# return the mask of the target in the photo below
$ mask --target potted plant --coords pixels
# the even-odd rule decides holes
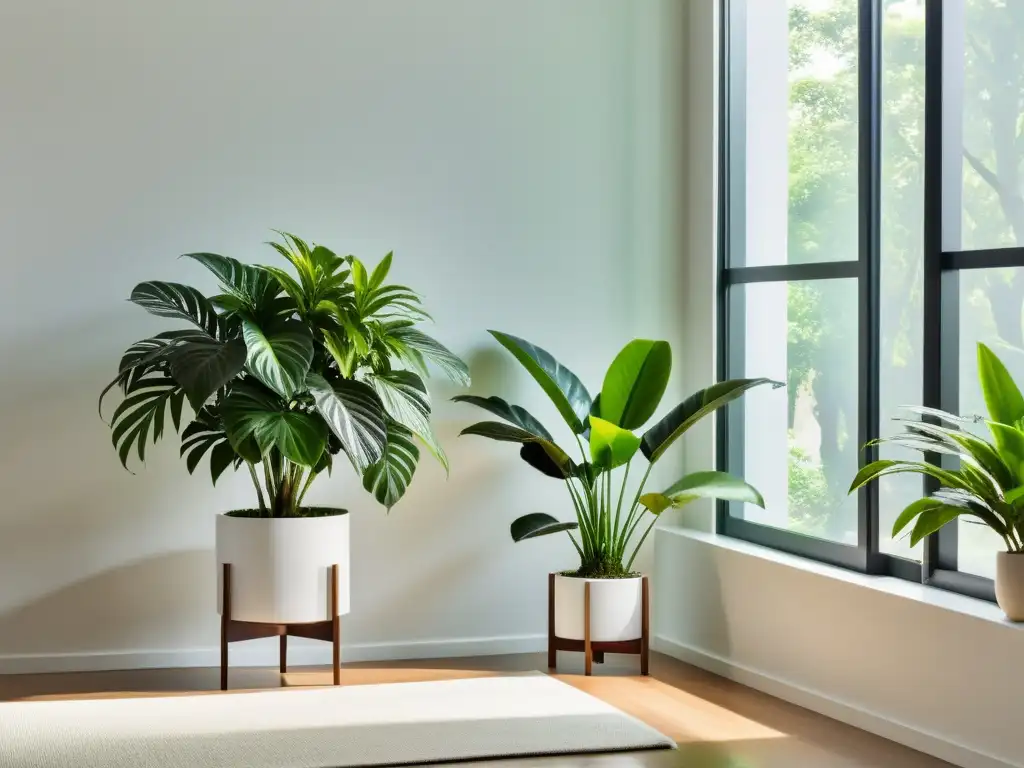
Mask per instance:
[[[698,421],[755,387],[773,382],[763,378],[725,381],[694,393],[641,434],[635,432],[653,416],[665,391],[671,371],[671,349],[666,341],[633,340],[620,351],[608,369],[599,395],[593,399],[579,378],[546,351],[529,342],[506,333],[490,331],[496,340],[508,350],[542,388],[566,423],[580,454],[578,462],[556,443],[548,429],[523,408],[495,396],[460,395],[453,400],[476,405],[502,420],[474,423],[460,433],[521,444],[520,457],[544,475],[564,482],[576,519],[564,522],[540,511],[520,517],[511,524],[511,536],[515,542],[565,531],[580,557],[580,566],[555,576],[554,599],[554,635],[566,640],[584,640],[584,584],[590,581],[591,641],[600,642],[635,640],[641,637],[641,575],[633,571],[634,559],[661,512],[677,508],[699,498],[729,499],[764,506],[760,493],[746,482],[724,472],[708,471],[689,473],[661,492],[644,492],[652,467],[678,438]],[[638,453],[647,461],[641,481],[628,497],[630,468]]]
[[[116,386],[125,396],[111,418],[113,443],[125,468],[133,451],[144,462],[147,443],[159,441],[168,425],[178,433],[186,400],[192,412],[181,433],[181,454],[191,474],[206,456],[213,483],[227,470],[246,469],[253,483],[257,507],[220,514],[216,524],[217,564],[232,564],[231,613],[235,620],[283,624],[330,620],[326,574],[333,564],[340,567],[339,615],[348,611],[349,522],[345,509],[312,509],[303,505],[309,488],[343,452],[375,499],[390,509],[405,493],[420,458],[416,438],[447,468],[447,460],[430,426],[431,403],[423,380],[428,360],[459,384],[469,385],[468,371],[462,360],[414,326],[428,317],[412,289],[385,282],[393,260],[390,253],[370,272],[355,256],[340,257],[327,248],[281,232],[281,241],[270,243],[294,270],[247,264],[212,253],[186,254],[215,274],[223,292],[209,298],[188,285],[154,281],[137,284],[129,299],[155,315],[186,322],[185,329],[167,331],[132,344],[123,355],[116,378],[104,389],[99,402]]]
[[[959,469],[947,469],[925,462],[885,459],[872,462],[859,471],[850,488],[851,493],[870,482],[891,474],[914,473],[931,477],[938,481],[939,490],[908,505],[896,519],[891,533],[894,538],[909,528],[911,546],[945,526],[961,519],[988,526],[1003,539],[1006,549],[997,553],[995,588],[998,604],[1011,621],[1024,621],[1024,397],[1001,360],[983,342],[977,345],[978,375],[989,418],[959,416],[934,408],[905,406],[906,410],[923,419],[898,419],[904,431],[896,436],[876,440],[871,444],[890,444],[930,454],[950,455],[959,460]],[[966,424],[986,423],[991,441],[965,429]]]

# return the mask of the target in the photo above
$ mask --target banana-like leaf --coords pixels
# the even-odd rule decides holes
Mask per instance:
[[[306,384],[319,412],[341,444],[357,472],[363,474],[369,466],[380,461],[384,453],[388,437],[383,406],[378,396],[371,387],[361,382],[344,379],[329,382],[318,374],[309,374]]]
[[[245,343],[239,337],[223,342],[208,338],[181,344],[175,347],[169,359],[171,376],[182,386],[194,411],[198,413],[210,397],[240,373],[246,362],[247,352]]]
[[[664,495],[673,500],[673,506],[680,506],[698,498],[709,498],[753,504],[764,509],[765,504],[761,494],[751,485],[740,478],[721,471],[699,471],[685,476],[664,491]]]
[[[242,325],[245,342],[248,352],[247,365],[252,374],[264,384],[286,399],[290,399],[298,391],[302,389],[313,358],[314,349],[309,329],[302,323],[295,320],[287,320],[279,323],[266,332],[251,321],[245,320]]]
[[[364,488],[372,493],[378,501],[389,510],[402,498],[412,480],[419,458],[419,451],[413,440],[412,432],[390,419],[387,424],[387,439],[385,448],[380,459],[368,467],[363,474]]]
[[[639,503],[655,515],[659,515],[665,510],[674,507],[681,506],[691,500],[692,497],[684,501],[681,500],[677,501],[664,494],[655,492],[641,495],[638,500]]]
[[[661,401],[670,376],[672,359],[669,342],[637,339],[627,344],[618,354],[606,373],[600,395],[600,409],[597,415],[617,426],[630,430],[639,428],[651,417]]]
[[[1014,484],[1024,484],[1024,431],[1012,426],[1000,423],[988,422],[988,426],[1000,456],[1013,475]]]
[[[461,431],[460,435],[477,435],[500,441],[524,444],[534,443],[540,445],[556,465],[564,472],[569,473],[574,465],[569,456],[558,446],[549,440],[516,426],[501,422],[485,421],[467,427]]]
[[[416,374],[409,371],[393,371],[385,374],[373,374],[366,377],[367,381],[379,397],[388,416],[418,436],[447,472],[449,467],[447,458],[434,433],[430,421],[431,408],[429,395],[423,382]]]
[[[643,436],[641,450],[645,457],[652,463],[658,460],[668,447],[692,426],[706,416],[718,409],[737,399],[752,388],[768,384],[776,388],[784,386],[783,383],[764,378],[730,380],[716,384],[694,393],[647,430]]]
[[[245,444],[250,438],[255,440],[264,456],[275,448],[286,458],[294,463],[309,467],[317,465],[326,447],[327,439],[327,425],[318,417],[300,410],[289,410],[284,402],[272,392],[250,382],[242,382],[230,391],[223,403],[222,408],[225,430],[232,445],[238,453],[245,448]]]
[[[556,479],[563,480],[574,476],[572,467],[564,468],[554,461],[541,444],[531,442],[523,444],[520,450],[520,456],[525,462],[545,475]]]
[[[628,463],[640,447],[641,438],[628,430],[621,428],[610,422],[594,416],[590,416],[590,451],[593,464],[600,469],[610,470]]]
[[[944,506],[944,502],[940,499],[935,499],[930,497],[926,497],[917,500],[906,507],[897,518],[893,526],[891,536],[895,538],[916,518],[923,512],[935,508]]]
[[[943,505],[935,507],[931,507],[923,511],[919,515],[912,531],[910,540],[911,546],[916,546],[924,537],[937,532],[940,528],[964,514],[964,509],[956,507]]]
[[[979,342],[977,348],[978,378],[991,421],[1007,425],[1016,426],[1024,417],[1024,398],[1004,364],[985,344]],[[1000,445],[997,437],[996,444]]]
[[[389,334],[408,349],[418,353],[438,367],[448,378],[457,384],[468,387],[471,382],[467,365],[457,356],[435,339],[410,326],[396,328]]]
[[[561,522],[546,513],[532,513],[516,519],[510,526],[510,533],[514,543],[524,540],[554,533],[573,530],[579,527],[578,522]]]
[[[548,352],[522,339],[502,332],[491,330],[492,336],[509,351],[543,389],[574,433],[581,434],[585,431],[592,404],[592,398],[578,377],[571,371],[562,365]]]
[[[111,420],[113,445],[117,450],[122,464],[127,470],[127,460],[134,446],[140,461],[145,461],[145,450],[147,439],[151,436],[154,443],[162,436],[165,414],[169,406],[175,432],[179,428],[184,392],[175,380],[161,373],[155,373],[134,381],[127,390],[125,398],[115,411]]]
[[[861,468],[855,477],[848,492],[851,493],[870,482],[891,474],[900,474],[907,473],[927,475],[933,477],[946,486],[959,488],[970,489],[963,478],[954,472],[942,469],[927,463],[887,459],[883,459],[871,463]]]
[[[226,336],[226,326],[221,320],[211,302],[196,289],[183,284],[157,281],[148,281],[136,285],[130,296],[130,301],[142,307],[152,314],[163,317],[186,320],[194,324],[211,337],[222,339]]]
[[[483,397],[472,395],[459,395],[451,398],[453,402],[468,403],[481,408],[523,429],[547,440],[552,441],[552,436],[538,420],[522,407],[511,404],[498,396]]]

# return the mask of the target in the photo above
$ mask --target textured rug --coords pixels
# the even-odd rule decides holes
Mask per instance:
[[[591,696],[541,673],[517,676],[213,695],[0,703],[0,767],[5,768],[215,768],[347,768],[355,766],[393,766],[506,757],[608,752],[675,747],[671,740],[640,721]]]

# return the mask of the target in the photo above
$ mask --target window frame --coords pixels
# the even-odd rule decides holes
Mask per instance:
[[[729,265],[732,247],[743,248],[744,196],[734,192],[744,187],[744,147],[732,148],[730,140],[738,124],[745,129],[746,45],[739,45],[746,0],[720,0],[718,169],[717,326],[717,375],[719,382],[742,368],[745,342],[742,325],[730,310],[731,290],[748,284],[843,278],[856,279],[860,311],[858,319],[858,446],[878,438],[880,423],[881,117],[883,0],[858,0],[858,260],[747,267]],[[959,392],[959,274],[960,270],[1024,266],[1024,247],[964,251],[943,249],[944,242],[959,242],[961,163],[958,143],[949,140],[948,130],[962,122],[962,104],[956,93],[955,67],[962,67],[962,40],[955,40],[956,24],[946,24],[946,2],[925,2],[925,66],[923,328],[923,404],[957,412]],[[858,542],[854,546],[748,521],[730,514],[730,502],[717,502],[716,522],[719,533],[863,573],[892,576],[994,601],[994,581],[958,570],[958,530],[950,524],[925,540],[921,562],[880,552],[879,497],[876,482],[858,491]],[[743,471],[742,399],[717,413],[716,463],[719,469]],[[871,447],[859,452],[859,467],[877,459],[877,448]],[[929,493],[936,485],[928,477],[922,488]],[[930,456],[938,464],[950,457]]]

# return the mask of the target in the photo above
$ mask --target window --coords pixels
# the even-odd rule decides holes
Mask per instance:
[[[720,376],[770,376],[788,383],[785,389],[755,392],[728,407],[720,420],[719,464],[758,485],[766,500],[766,510],[725,502],[718,507],[721,532],[857,570],[919,580],[992,600],[993,554],[1002,542],[986,528],[961,521],[916,547],[888,535],[897,514],[925,491],[918,476],[896,476],[848,497],[847,486],[860,465],[877,457],[861,445],[899,430],[900,405],[922,403],[972,415],[985,409],[976,383],[975,344],[980,340],[994,346],[1019,380],[1024,381],[1024,53],[1024,3],[986,0],[723,0],[720,222]],[[887,446],[881,457],[899,457]]]

